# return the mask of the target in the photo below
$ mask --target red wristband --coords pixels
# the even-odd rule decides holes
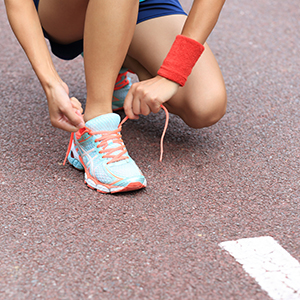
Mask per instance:
[[[175,82],[181,86],[185,86],[184,85],[194,66],[204,50],[204,46],[195,40],[182,35],[177,35],[175,40],[170,50],[157,73],[159,75]]]

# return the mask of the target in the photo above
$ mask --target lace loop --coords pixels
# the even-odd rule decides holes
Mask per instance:
[[[70,138],[67,151],[66,154],[63,164],[64,166],[66,162],[66,161],[71,150],[73,140],[74,136],[74,132],[72,132]]]
[[[124,144],[120,134],[121,128],[121,123],[116,130],[112,131],[104,131],[92,132],[89,134],[94,135],[100,134],[102,136],[100,137],[95,139],[96,144],[98,141],[99,143],[97,146],[97,148],[103,147],[101,148],[103,149],[98,152],[102,154],[107,153],[102,157],[105,158],[111,158],[111,159],[108,163],[108,164],[125,159],[128,159],[129,157],[123,155],[128,152],[127,151]],[[119,145],[120,146],[107,149],[105,149],[109,146],[108,143],[109,141],[113,141],[111,142]],[[121,151],[117,154],[112,154],[117,151]]]

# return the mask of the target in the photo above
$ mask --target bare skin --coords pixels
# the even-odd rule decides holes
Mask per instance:
[[[39,9],[39,15],[43,26],[49,35],[58,42],[65,44],[84,38],[84,60],[87,88],[86,108],[84,116],[85,122],[100,115],[112,112],[112,96],[116,78],[124,60],[134,32],[138,9],[138,2],[135,0],[122,0],[106,1],[88,0],[84,1],[80,0],[67,0],[63,1],[63,9],[61,0],[40,0]]]
[[[69,90],[67,86],[62,80],[57,73],[54,66],[44,38],[38,15],[32,0],[25,0],[21,1],[15,0],[5,0],[5,2],[8,18],[12,28],[16,36],[24,50],[43,88],[47,97],[50,117],[51,122],[53,126],[69,131],[76,131],[80,128],[84,127],[84,121],[81,114],[82,110],[81,105],[77,99],[69,97]]]
[[[69,131],[75,131],[84,126],[84,122],[102,114],[111,113],[111,104],[114,85],[118,72],[123,64],[136,72],[141,80],[148,79],[133,85],[126,98],[124,109],[129,118],[137,118],[139,114],[147,115],[151,112],[157,113],[163,103],[171,112],[180,116],[189,126],[197,128],[208,126],[216,122],[223,116],[226,106],[226,93],[221,72],[209,47],[205,44],[206,49],[188,79],[186,85],[181,89],[177,83],[155,75],[169,50],[177,34],[183,34],[204,44],[215,24],[222,7],[224,0],[195,0],[189,17],[178,15],[157,18],[135,25],[138,11],[138,0],[40,0],[39,17],[31,0],[5,0],[8,16],[12,27],[27,55],[45,91],[47,97],[51,122],[56,127]],[[81,114],[82,110],[79,102],[74,98],[70,99],[67,85],[62,81],[56,72],[43,37],[39,19],[44,28],[55,41],[65,44],[84,38],[84,58],[87,88],[87,100],[86,109],[83,120]]]
[[[225,113],[227,100],[224,80],[217,62],[207,43],[204,43],[205,50],[198,62],[196,64],[184,87],[180,87],[172,82],[159,76],[155,76],[170,48],[177,34],[181,32],[182,28],[185,23],[186,17],[182,15],[174,15],[148,20],[137,25],[133,39],[128,52],[129,57],[126,59],[125,64],[130,69],[137,73],[141,81],[133,85],[127,96],[125,104],[125,112],[131,118],[136,118],[140,114],[146,115],[151,112],[157,112],[160,108],[160,104],[164,104],[170,112],[180,116],[190,127],[199,128],[210,126],[218,121]],[[161,89],[165,89],[164,93]]]

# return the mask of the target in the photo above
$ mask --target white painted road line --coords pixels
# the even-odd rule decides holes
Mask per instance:
[[[220,247],[229,252],[243,267],[246,272],[257,281],[261,288],[267,292],[272,299],[279,300],[300,300],[300,263],[294,258],[271,237],[265,236],[267,237],[250,238],[242,239],[235,241],[228,241],[220,243]]]

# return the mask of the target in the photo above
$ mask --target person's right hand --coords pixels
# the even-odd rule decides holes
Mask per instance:
[[[69,91],[68,87],[65,83],[61,81],[62,82],[56,82],[45,90],[47,98],[51,124],[55,127],[71,132],[75,132],[84,127],[85,124],[82,113],[83,111],[81,104],[75,97],[69,98]]]
[[[142,81],[132,84],[132,85],[125,99],[124,106],[124,110],[129,119],[138,119],[140,114],[147,116],[150,112],[157,113],[160,109],[162,104],[166,102],[170,99],[178,92],[179,84],[173,81],[167,79],[158,75],[157,76],[147,80]]]

